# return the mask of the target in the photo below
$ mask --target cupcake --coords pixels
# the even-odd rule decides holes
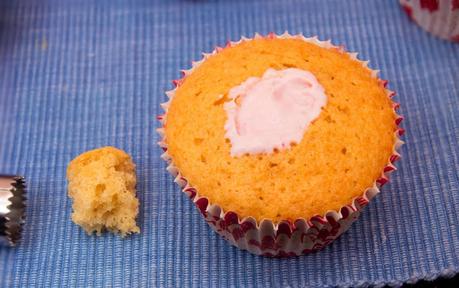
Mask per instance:
[[[392,163],[399,158],[396,148],[402,143],[397,137],[404,132],[398,125],[402,118],[394,112],[399,106],[390,99],[395,93],[385,89],[387,82],[377,78],[376,71],[371,70],[353,54],[346,53],[343,48],[299,35],[294,37],[286,33],[280,36],[272,34],[228,43],[225,48],[218,48],[185,72],[182,79],[174,81],[176,88],[166,93],[171,99],[162,106],[167,113],[158,117],[163,126],[158,130],[162,137],[160,145],[164,150],[163,158],[169,162],[168,171],[176,176],[176,181],[197,206],[211,227],[234,245],[253,253],[269,256],[294,256],[320,249],[342,234],[358,216],[361,210],[388,180],[388,176],[395,168]]]
[[[410,18],[412,20],[424,29],[437,37],[454,42],[459,42],[459,0],[400,0],[400,3],[407,14]]]

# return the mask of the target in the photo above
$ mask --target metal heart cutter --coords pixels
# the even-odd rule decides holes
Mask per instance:
[[[0,245],[9,246],[15,246],[21,238],[22,228],[25,218],[25,212],[26,202],[25,193],[26,189],[24,177],[12,175],[0,175]]]

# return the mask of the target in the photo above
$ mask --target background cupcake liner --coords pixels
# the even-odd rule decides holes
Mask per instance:
[[[226,48],[217,47],[211,54],[203,53],[203,59],[197,62],[193,62],[191,69],[182,71],[183,77],[173,81],[175,89],[166,92],[169,101],[161,105],[166,114],[157,117],[163,127],[156,129],[162,138],[159,143],[164,152],[161,157],[169,163],[167,170],[175,177],[174,181],[180,185],[183,191],[192,200],[207,222],[216,232],[235,246],[258,255],[282,257],[295,256],[319,250],[337,238],[350,227],[353,222],[359,217],[361,211],[379,191],[380,187],[388,182],[390,174],[396,169],[393,163],[401,158],[397,150],[403,143],[399,138],[405,131],[398,126],[404,118],[398,115],[395,120],[397,127],[395,132],[396,139],[392,154],[389,159],[379,178],[359,196],[354,198],[352,202],[337,211],[329,211],[323,215],[317,215],[307,219],[300,218],[293,222],[286,220],[275,223],[270,220],[257,221],[251,217],[242,218],[236,213],[232,211],[225,211],[216,203],[210,203],[208,199],[199,195],[198,191],[188,183],[187,179],[182,175],[168,154],[164,130],[169,104],[175,94],[175,90],[179,87],[185,78],[204,61],[211,56]],[[317,37],[307,38],[302,35],[291,35],[286,32],[279,36],[273,33],[268,34],[265,38],[296,38],[329,49],[334,49],[347,54],[353,59],[360,62],[362,66],[370,70],[373,77],[377,78],[378,71],[369,69],[367,61],[361,61],[357,59],[357,53],[346,53],[342,46],[333,46],[330,41],[320,41]],[[243,37],[238,42],[228,42],[227,48],[252,39]],[[395,92],[386,89],[386,94],[390,99],[394,96]],[[398,103],[392,102],[394,111],[400,107]],[[379,80],[382,86],[387,87],[387,81]],[[254,38],[263,38],[260,34],[255,34]]]
[[[459,42],[459,0],[399,0],[404,10],[413,21],[427,31],[438,37],[455,42]]]

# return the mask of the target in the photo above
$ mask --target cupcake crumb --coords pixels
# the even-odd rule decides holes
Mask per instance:
[[[123,151],[113,147],[104,147],[86,152],[80,155],[70,162],[67,170],[68,188],[69,197],[73,200],[72,208],[73,208],[72,218],[73,222],[80,226],[90,235],[94,232],[99,236],[103,230],[107,230],[113,233],[118,233],[123,237],[131,233],[139,233],[140,229],[136,224],[136,219],[138,212],[139,202],[135,195],[136,176],[135,173],[135,165],[129,155]]]

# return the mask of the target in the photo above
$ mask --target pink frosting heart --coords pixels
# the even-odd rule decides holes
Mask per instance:
[[[275,148],[280,150],[289,148],[292,143],[299,143],[310,123],[318,117],[322,107],[326,105],[327,99],[323,88],[311,72],[295,68],[291,68],[283,70],[268,69],[262,77],[251,77],[241,84],[231,89],[228,96],[231,100],[225,103],[224,108],[227,114],[227,120],[225,126],[225,136],[231,141],[231,156],[235,157],[245,154],[272,153]]]

